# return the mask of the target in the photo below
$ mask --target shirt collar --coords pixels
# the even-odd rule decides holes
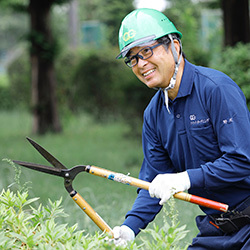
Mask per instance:
[[[193,85],[194,73],[195,71],[194,66],[185,59],[184,69],[180,85],[178,93],[176,98],[178,98],[186,96],[191,94],[192,89]]]

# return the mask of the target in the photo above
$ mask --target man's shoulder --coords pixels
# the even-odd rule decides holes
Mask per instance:
[[[232,94],[232,93],[236,94],[237,92],[244,100],[244,96],[241,89],[240,88],[229,76],[222,72],[215,69],[201,66],[194,66],[195,70],[194,84],[196,91],[196,93],[199,93],[200,97],[200,98],[204,98],[205,102],[206,103],[211,97],[218,98],[223,95],[228,96]]]
[[[215,85],[220,85],[227,82],[231,82],[232,83],[233,81],[229,76],[222,72],[215,69],[202,66],[195,66],[194,64],[195,69],[195,73],[196,77],[198,80],[202,81],[203,85],[205,84],[214,86]]]

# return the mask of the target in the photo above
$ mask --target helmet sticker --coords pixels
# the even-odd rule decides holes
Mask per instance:
[[[132,29],[130,30],[129,31],[124,33],[123,35],[123,39],[125,42],[134,37],[135,37],[136,33],[136,31]]]

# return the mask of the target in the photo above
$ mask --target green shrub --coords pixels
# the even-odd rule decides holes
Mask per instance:
[[[29,199],[29,195],[27,183],[21,183],[21,171],[20,167],[16,167],[12,160],[4,159],[10,166],[15,168],[15,172],[14,183],[8,186],[15,187],[15,192],[8,189],[5,192],[4,188],[0,194],[0,249],[8,250],[11,249],[45,249],[56,249],[71,250],[75,249],[79,250],[84,249],[127,249],[136,250],[141,249],[146,250],[157,249],[159,250],[163,249],[167,250],[169,249],[182,250],[186,249],[187,243],[183,240],[186,236],[188,231],[185,230],[185,226],[179,227],[178,212],[174,198],[170,199],[167,204],[168,207],[164,207],[161,215],[164,222],[162,227],[154,225],[154,229],[147,229],[142,231],[135,241],[130,243],[126,246],[115,246],[110,235],[102,234],[96,232],[93,236],[83,230],[77,230],[78,224],[71,226],[62,223],[67,216],[67,221],[71,221],[73,216],[77,216],[74,212],[69,215],[65,213],[62,207],[62,199],[52,202],[49,198],[47,206],[38,203],[39,198],[33,198]]]
[[[131,70],[126,66],[122,60],[115,60],[118,51],[106,48],[105,50],[91,50],[89,51],[80,49],[75,51],[65,52],[60,58],[57,63],[58,87],[59,97],[63,104],[67,106],[70,110],[75,111],[83,110],[95,115],[98,118],[102,118],[108,115],[118,115],[126,118],[132,119],[139,116],[140,120],[144,109],[155,91],[150,90],[135,77]]]
[[[165,211],[164,220],[165,224],[161,229],[155,226],[155,230],[143,230],[141,234],[148,234],[152,236],[152,241],[147,238],[141,237],[143,243],[139,244],[135,242],[130,243],[126,246],[115,246],[112,240],[104,234],[97,233],[94,235],[87,234],[83,231],[77,231],[77,224],[72,226],[65,224],[60,224],[56,222],[57,218],[68,216],[64,211],[61,206],[62,199],[54,202],[50,200],[48,206],[39,205],[37,209],[31,205],[40,198],[28,199],[28,192],[20,192],[14,193],[8,189],[1,192],[0,197],[0,249],[45,249],[61,249],[65,250],[82,249],[131,249],[135,250],[140,249],[148,250],[155,249],[186,249],[186,247],[180,247],[183,239],[186,235],[185,226],[179,227],[175,215]],[[168,223],[167,216],[172,216],[172,222]],[[170,206],[170,211],[175,211],[173,203]]]
[[[250,108],[250,43],[246,44],[238,43],[236,46],[232,47],[228,47],[224,49],[219,60],[217,64],[212,64],[213,67],[223,72],[232,78],[241,88],[246,96],[248,108]]]
[[[176,207],[174,198],[172,198],[167,202],[168,208],[164,207],[163,209],[164,211],[163,221],[163,225],[160,229],[159,226],[154,223],[153,226],[154,229],[146,229],[141,232],[148,234],[146,239],[145,236],[140,237],[144,243],[143,249],[152,250],[150,249],[159,250],[167,250],[165,249],[182,250],[187,249],[188,243],[184,241],[184,239],[189,231],[184,229],[186,229],[186,225],[181,226],[179,227],[180,222],[178,220],[178,211]]]
[[[69,110],[74,112],[83,110],[95,115],[98,119],[111,115],[118,115],[126,118],[132,119],[139,116],[141,118],[143,111],[155,91],[149,89],[140,82],[122,60],[116,60],[117,51],[112,49],[105,48],[104,50],[88,50],[84,49],[72,50],[66,50],[61,54],[56,63],[57,87],[57,93],[60,110]],[[8,69],[9,86],[1,90],[1,94],[15,106],[28,108],[30,106],[31,94],[31,85],[29,59],[27,52],[23,52],[21,56],[11,63]]]
[[[3,73],[1,74],[0,75],[0,109],[5,110],[11,109],[13,106],[13,102],[11,100],[11,95],[9,85],[9,80],[7,74]]]
[[[74,50],[68,49],[63,52],[58,58],[55,65],[56,67],[57,90],[57,99],[59,103],[60,109],[67,110],[74,110],[75,107],[72,106],[74,101],[73,90],[74,92],[74,83],[72,80],[75,74],[75,72],[76,68],[79,63],[81,56],[81,52],[77,51],[79,50]]]
[[[104,236],[97,235],[93,236],[83,235],[83,231],[76,231],[77,225],[71,226],[71,227],[65,224],[56,224],[56,218],[62,216],[66,216],[60,205],[61,204],[61,200],[55,202],[49,201],[49,205],[45,207],[41,206],[36,209],[30,204],[38,200],[38,198],[28,199],[28,193],[26,192],[22,193],[18,192],[16,194],[7,189],[7,191],[3,190],[0,196],[0,227],[1,231],[0,236],[0,248],[3,249],[65,249],[103,249],[98,247],[104,244]]]
[[[79,63],[76,68],[75,74],[72,80],[74,84],[72,87],[74,99],[74,106],[78,107],[90,112],[97,112],[100,114],[106,111],[111,110],[116,107],[116,99],[114,99],[114,90],[119,97],[119,92],[115,90],[116,86],[113,71],[117,70],[115,59],[111,60],[111,58],[107,52],[106,53],[99,51],[89,51],[83,55]]]
[[[0,109],[3,110],[8,110],[14,107],[14,103],[12,101],[10,90],[11,89],[5,86],[1,86],[0,84]]]

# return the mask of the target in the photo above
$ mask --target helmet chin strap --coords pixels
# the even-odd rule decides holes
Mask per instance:
[[[180,63],[181,63],[182,55],[182,46],[180,40],[180,56],[178,61],[178,57],[177,52],[174,46],[174,43],[173,38],[171,34],[170,34],[168,35],[171,41],[171,48],[173,55],[175,63],[175,68],[174,73],[172,77],[168,86],[168,87],[162,89],[164,93],[165,99],[165,104],[167,109],[170,115],[170,113],[171,113],[169,109],[168,100],[168,90],[173,89],[176,83],[176,78]]]

